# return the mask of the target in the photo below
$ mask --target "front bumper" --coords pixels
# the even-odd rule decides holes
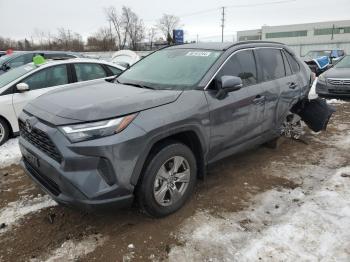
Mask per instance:
[[[27,175],[33,180],[58,203],[68,206],[72,206],[85,211],[91,211],[126,207],[131,205],[134,197],[133,193],[134,187],[131,182],[132,175],[145,142],[143,141],[144,131],[132,124],[128,127],[128,131],[112,136],[89,141],[72,144],[57,128],[52,127],[37,120],[33,126],[34,129],[44,133],[55,146],[60,157],[54,157],[46,152],[45,145],[41,145],[42,141],[29,139],[22,134],[19,140],[20,148],[23,156],[21,164]],[[22,113],[20,120],[22,122],[33,117]]]
[[[338,98],[350,98],[350,87],[348,86],[335,86],[331,85],[321,82],[318,81],[316,85],[316,92],[319,96],[323,97]]]
[[[100,200],[92,200],[74,197],[75,193],[60,192],[58,195],[52,192],[52,185],[49,185],[54,182],[46,177],[46,176],[41,174],[36,170],[23,158],[20,163],[26,174],[34,181],[48,194],[58,203],[65,206],[72,207],[85,211],[108,211],[112,209],[117,209],[126,207],[131,206],[134,198],[132,194],[118,197],[112,199]]]

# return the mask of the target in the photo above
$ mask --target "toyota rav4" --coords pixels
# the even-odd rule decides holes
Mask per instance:
[[[23,155],[22,165],[28,175],[59,203],[88,210],[129,206],[136,198],[142,210],[155,217],[166,216],[182,207],[193,191],[197,179],[204,176],[207,165],[230,155],[264,143],[280,136],[282,126],[294,105],[307,98],[311,84],[311,70],[283,43],[257,42],[192,44],[173,46],[157,51],[141,60],[112,81],[84,83],[69,89],[53,91],[29,103],[19,118],[21,151]]]

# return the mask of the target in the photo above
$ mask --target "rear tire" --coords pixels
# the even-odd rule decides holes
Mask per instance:
[[[4,120],[0,118],[0,146],[6,142],[9,138],[10,134],[10,128],[5,120]]]
[[[137,189],[137,195],[140,207],[147,214],[154,217],[163,217],[175,212],[183,206],[193,192],[196,183],[197,171],[197,166],[195,157],[192,151],[185,145],[177,142],[164,144],[153,153],[148,160]]]

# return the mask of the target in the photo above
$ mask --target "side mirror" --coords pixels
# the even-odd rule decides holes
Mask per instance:
[[[6,72],[7,71],[10,69],[9,65],[5,63],[3,64],[2,64],[0,68],[1,70]]]
[[[29,86],[27,85],[29,84],[24,83],[20,83],[16,85],[17,90],[21,92],[25,92],[30,90]]]
[[[222,76],[220,80],[221,84],[221,87],[218,92],[216,96],[219,100],[220,99],[224,98],[227,94],[227,93],[235,91],[240,89],[243,87],[243,83],[241,78],[236,76]]]

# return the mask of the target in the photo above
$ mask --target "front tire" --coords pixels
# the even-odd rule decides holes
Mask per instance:
[[[196,181],[197,171],[196,159],[193,153],[186,145],[176,142],[163,145],[151,156],[143,173],[141,179],[137,192],[137,195],[141,209],[150,216],[159,217],[163,217],[175,212],[183,206],[193,192]]]
[[[6,142],[9,138],[10,134],[10,129],[7,123],[7,122],[0,118],[0,146]]]

